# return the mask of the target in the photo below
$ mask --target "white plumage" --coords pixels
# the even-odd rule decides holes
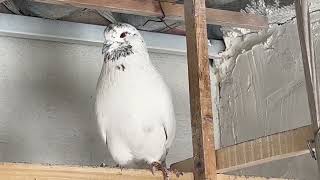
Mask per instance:
[[[161,162],[165,160],[165,156],[173,141],[175,134],[175,122],[174,111],[171,96],[167,86],[160,75],[150,61],[146,46],[142,37],[138,31],[132,26],[127,24],[112,24],[105,29],[105,40],[103,51],[105,56],[103,65],[97,86],[96,103],[96,114],[102,138],[107,142],[109,150],[115,162],[122,167],[127,167],[138,162],[144,161],[151,165],[155,162]]]

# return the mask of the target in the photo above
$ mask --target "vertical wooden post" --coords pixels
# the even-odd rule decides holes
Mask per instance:
[[[206,179],[215,180],[217,179],[216,170],[216,161],[214,143],[213,120],[210,84],[209,66],[208,57],[208,46],[206,22],[206,13],[205,0],[184,0],[186,33],[187,41],[188,74],[189,76],[189,87],[192,131],[193,150],[194,168],[194,174],[195,180],[202,180]]]
[[[314,54],[312,38],[312,34],[310,26],[310,16],[309,11],[308,0],[295,0],[296,11],[297,19],[297,24],[299,35],[300,43],[302,54],[302,58],[304,70],[305,80],[308,100],[310,113],[313,129],[316,154],[317,157],[318,171],[320,174],[320,139],[319,126],[320,114],[319,110],[320,104],[320,97],[319,80],[317,76],[316,61],[314,57]]]

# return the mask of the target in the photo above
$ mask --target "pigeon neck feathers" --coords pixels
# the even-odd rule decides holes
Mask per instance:
[[[111,61],[115,61],[122,57],[125,58],[125,57],[130,55],[134,53],[131,45],[129,44],[130,45],[121,46],[118,48],[106,53],[104,57],[104,62]]]

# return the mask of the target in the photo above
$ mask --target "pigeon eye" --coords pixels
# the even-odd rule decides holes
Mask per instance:
[[[123,32],[122,34],[121,32],[120,38],[122,38],[126,37],[127,33],[128,32]]]

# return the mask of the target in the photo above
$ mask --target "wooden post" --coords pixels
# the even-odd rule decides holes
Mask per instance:
[[[300,43],[302,54],[302,58],[304,70],[305,80],[308,100],[311,120],[313,128],[315,147],[317,159],[318,167],[318,171],[320,174],[320,141],[319,126],[320,114],[319,110],[320,104],[320,97],[319,80],[317,76],[316,61],[314,57],[314,54],[312,38],[312,34],[310,26],[310,16],[309,11],[308,0],[296,0],[295,2],[297,17],[297,23],[299,35]]]
[[[189,87],[192,131],[193,150],[194,168],[194,176],[195,180],[202,180],[206,179],[215,180],[217,179],[216,170],[216,160],[214,148],[213,117],[212,111],[209,68],[208,57],[208,46],[206,22],[206,13],[205,0],[188,0],[184,2],[187,45],[188,71],[189,79]]]

